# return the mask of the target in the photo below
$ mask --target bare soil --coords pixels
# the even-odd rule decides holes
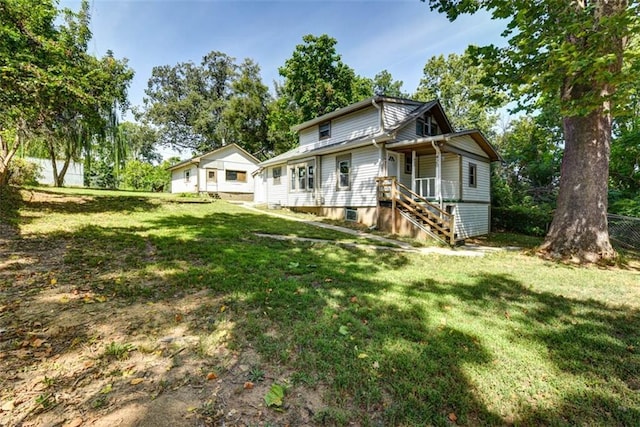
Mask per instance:
[[[57,279],[65,267],[63,259],[71,244],[63,239],[53,242],[32,236],[23,239],[11,226],[1,226],[0,231],[0,426],[176,426],[313,425],[313,414],[322,407],[322,390],[288,387],[285,407],[279,410],[266,407],[264,396],[274,383],[286,384],[287,373],[271,365],[261,363],[259,357],[250,347],[240,348],[231,341],[223,323],[210,328],[211,316],[223,309],[223,303],[205,291],[181,294],[170,300],[155,301],[140,299],[129,301],[95,294],[88,285],[60,283]]]

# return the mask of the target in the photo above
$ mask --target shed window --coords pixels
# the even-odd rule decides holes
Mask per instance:
[[[350,189],[351,175],[352,166],[351,165],[351,154],[346,154],[348,155],[337,156],[336,160],[337,166],[337,188],[339,189],[346,190]]]
[[[477,187],[477,165],[473,163],[469,163],[468,174],[468,183],[469,187]]]
[[[190,181],[190,177],[191,171],[189,170],[185,170],[184,173],[184,180],[185,182],[189,182]]]
[[[319,125],[319,139],[325,139],[330,138],[331,134],[331,124],[330,122],[326,122]]]
[[[282,168],[280,167],[274,167],[272,170],[273,184],[276,185],[282,184],[281,183],[281,178]]]
[[[226,181],[246,182],[246,171],[226,170],[225,173],[225,177]]]

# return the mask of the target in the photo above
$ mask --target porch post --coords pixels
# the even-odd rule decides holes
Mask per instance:
[[[439,202],[441,210],[443,206],[442,191],[442,181],[441,177],[442,171],[441,172],[442,166],[442,157],[441,152],[439,148],[436,143],[436,196]]]
[[[411,188],[414,193],[417,193],[416,188],[416,179],[417,175],[416,168],[416,152],[414,149],[411,154],[412,158],[411,179]]]
[[[392,230],[392,234],[396,234],[396,210],[397,206],[396,201],[396,192],[397,194],[396,182],[397,178],[395,177],[391,177],[391,188],[392,208],[391,212]]]

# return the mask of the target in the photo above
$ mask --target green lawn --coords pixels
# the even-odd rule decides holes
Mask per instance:
[[[251,350],[260,356],[249,377],[282,383],[288,389],[282,413],[269,409],[275,423],[286,424],[304,396],[316,396],[319,401],[310,417],[317,425],[508,425],[640,425],[640,276],[637,270],[575,267],[548,262],[520,252],[505,251],[472,258],[357,249],[326,243],[282,241],[259,237],[255,233],[281,234],[346,242],[361,241],[351,236],[265,215],[220,201],[212,203],[180,203],[176,198],[136,193],[36,190],[22,192],[23,201],[15,212],[21,240],[15,245],[62,248],[60,267],[44,273],[60,282],[92,289],[94,297],[134,305],[168,302],[204,291],[211,299],[186,311],[184,325],[200,342],[184,350],[180,356],[207,360],[223,380],[230,361],[215,348],[222,345],[237,357]],[[0,275],[1,306],[8,304],[12,282]],[[148,333],[150,343],[167,333],[162,325]],[[42,289],[34,287],[29,295],[34,299]],[[133,338],[123,335],[120,341],[129,343]],[[207,402],[202,402],[201,413],[207,413]]]

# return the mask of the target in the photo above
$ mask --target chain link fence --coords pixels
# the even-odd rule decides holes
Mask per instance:
[[[610,239],[614,247],[632,250],[636,251],[640,251],[640,218],[630,217],[614,214],[608,214],[608,220]]]

